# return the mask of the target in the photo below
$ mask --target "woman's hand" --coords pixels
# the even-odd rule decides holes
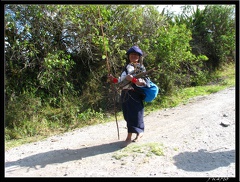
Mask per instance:
[[[111,82],[112,81],[114,77],[112,76],[114,75],[110,74],[109,73],[108,78]]]
[[[115,83],[119,82],[118,81],[117,77],[116,79],[112,74],[109,74],[108,77],[109,81]]]
[[[138,79],[136,83],[134,83],[138,86],[146,86],[146,82],[143,80],[142,82],[142,79]]]
[[[146,86],[146,82],[142,79],[137,79],[131,75],[127,75],[125,79],[134,83],[139,86]]]

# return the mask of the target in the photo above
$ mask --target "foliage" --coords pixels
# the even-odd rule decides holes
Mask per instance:
[[[182,103],[186,103],[190,100],[189,99],[197,96],[201,96],[206,95],[217,92],[223,89],[234,86],[236,85],[235,74],[235,64],[227,64],[229,65],[225,65],[224,69],[220,69],[213,75],[211,80],[205,85],[201,86],[188,87],[182,88],[178,88],[171,93],[172,94],[164,95],[160,95],[152,102],[154,103],[149,103],[145,104],[145,113],[147,114],[153,111],[158,110],[163,108],[167,108],[174,107]]]
[[[193,33],[193,38],[191,42],[192,52],[196,55],[206,55],[208,58],[208,60],[204,70],[212,71],[224,65],[225,62],[229,60],[235,60],[235,39],[236,29],[235,25],[236,21],[234,14],[235,14],[235,9],[234,5],[207,5],[202,11],[198,8],[194,11],[192,7],[188,6],[185,7],[183,13],[175,18],[176,24],[180,25],[184,23],[187,27]]]
[[[161,91],[167,93],[171,91],[176,86],[183,86],[196,85],[206,78],[202,78],[198,75],[202,75],[203,66],[203,62],[207,60],[207,57],[203,55],[196,56],[191,52],[191,48],[189,43],[191,40],[191,31],[187,30],[185,25],[183,24],[178,26],[174,25],[170,25],[166,31],[165,28],[159,29],[159,33],[160,35],[156,42],[158,42],[155,46],[155,50],[158,50],[156,59],[156,63],[158,64],[160,75],[156,76],[159,80]]]
[[[27,137],[23,135],[22,136],[18,133],[23,133],[21,127],[16,128],[12,129],[8,127],[5,127],[5,131],[6,149],[26,143],[37,141],[46,137],[47,137],[67,131],[67,129],[71,130],[72,129],[85,126],[85,124],[93,124],[99,123],[98,118],[98,114],[100,117],[100,122],[103,122],[101,113],[91,114],[91,110],[88,110],[88,113],[81,113],[82,118],[85,114],[87,118],[91,118],[91,123],[86,123],[87,119],[85,121],[81,121],[79,117],[75,123],[70,124],[71,128],[68,128],[60,123],[56,120],[51,120],[51,115],[56,117],[60,110],[49,106],[47,106],[40,109],[45,112],[38,113],[35,118],[42,118],[42,122],[33,122],[34,126],[38,125],[38,135],[30,136]],[[171,95],[158,97],[151,103],[145,103],[145,115],[146,115],[153,111],[165,108],[168,108],[176,106],[182,103],[187,103],[191,97],[211,94],[228,87],[235,86],[235,73],[234,64],[230,64],[225,66],[225,70],[219,70],[215,76],[212,82],[205,86],[190,87],[184,88],[180,90],[175,90]],[[115,118],[109,114],[104,115],[104,121],[106,122],[115,120]],[[118,111],[117,116],[117,120],[122,120],[122,113]],[[79,103],[77,100],[68,102],[70,103],[73,109],[73,103]],[[46,119],[47,114],[49,116],[49,120]],[[79,115],[79,110],[77,110],[77,111]],[[93,115],[91,117],[87,115]]]

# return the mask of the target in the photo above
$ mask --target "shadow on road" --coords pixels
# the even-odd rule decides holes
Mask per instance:
[[[115,151],[122,149],[122,145],[123,141],[119,141],[117,142],[109,143],[96,146],[86,147],[79,149],[75,149],[73,150],[69,149],[55,150],[43,153],[41,153],[26,157],[22,159],[16,160],[18,161],[6,162],[5,164],[5,168],[8,168],[7,171],[11,171],[11,169],[14,170],[14,166],[25,167],[33,168],[37,169],[37,166],[42,168],[46,166],[47,164],[62,163],[77,160],[81,160],[81,159],[101,154],[114,152]]]
[[[177,155],[172,158],[175,160],[175,165],[180,169],[182,169],[186,171],[193,171],[197,172],[208,171],[221,167],[230,165],[231,163],[235,163],[235,150],[226,151],[218,152],[211,152],[202,149],[196,152],[184,152]]]

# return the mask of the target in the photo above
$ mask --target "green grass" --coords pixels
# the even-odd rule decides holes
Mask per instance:
[[[145,144],[133,144],[129,145],[121,150],[114,153],[112,157],[117,160],[120,160],[125,157],[132,156],[136,156],[141,154],[147,157],[153,156],[154,155],[159,156],[163,156],[164,154],[163,149],[163,145],[159,143],[147,143]]]
[[[217,71],[213,80],[208,84],[203,86],[189,87],[181,89],[175,90],[171,95],[159,97],[150,104],[147,104],[145,108],[145,114],[149,114],[153,111],[165,108],[169,108],[178,106],[180,104],[186,104],[189,100],[191,98],[198,96],[203,96],[218,92],[218,91],[223,90],[230,87],[235,86],[235,65],[233,64],[228,64],[230,65],[226,65],[224,70],[218,71]]]
[[[59,111],[51,110],[42,111],[43,113],[37,121],[29,123],[31,121],[25,121],[21,124],[26,127],[21,130],[17,128],[15,131],[5,128],[5,148],[7,150],[11,148],[19,146],[23,144],[37,141],[42,140],[48,137],[70,131],[74,129],[105,122],[115,121],[115,115],[105,117],[100,113],[93,112],[89,110],[85,115],[78,115],[79,118],[84,119],[83,116],[86,117],[86,122],[80,122],[74,118],[74,108],[68,107],[68,108],[72,109],[68,117],[72,122],[71,124],[65,125],[58,121],[54,122],[47,122],[46,116],[54,116],[59,113]],[[182,89],[175,90],[171,95],[158,97],[151,103],[145,105],[145,115],[149,114],[153,111],[165,108],[169,108],[174,107],[180,104],[187,104],[190,98],[198,96],[208,95],[230,87],[235,86],[235,64],[230,64],[224,67],[226,69],[218,71],[215,75],[214,79],[209,84],[202,86],[190,87]],[[117,115],[118,121],[123,119],[121,111]],[[11,136],[9,135],[14,135],[16,139],[12,140],[8,139],[6,136]],[[26,137],[20,137],[22,132]]]

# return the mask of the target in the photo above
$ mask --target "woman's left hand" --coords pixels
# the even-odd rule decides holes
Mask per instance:
[[[144,81],[142,81],[138,79],[136,83],[134,83],[138,86],[146,86],[146,82]]]
[[[135,85],[136,84],[138,86],[146,86],[146,83],[143,79],[139,78],[141,79],[136,79]],[[125,79],[129,81],[131,81],[135,78],[131,75],[127,75]]]

